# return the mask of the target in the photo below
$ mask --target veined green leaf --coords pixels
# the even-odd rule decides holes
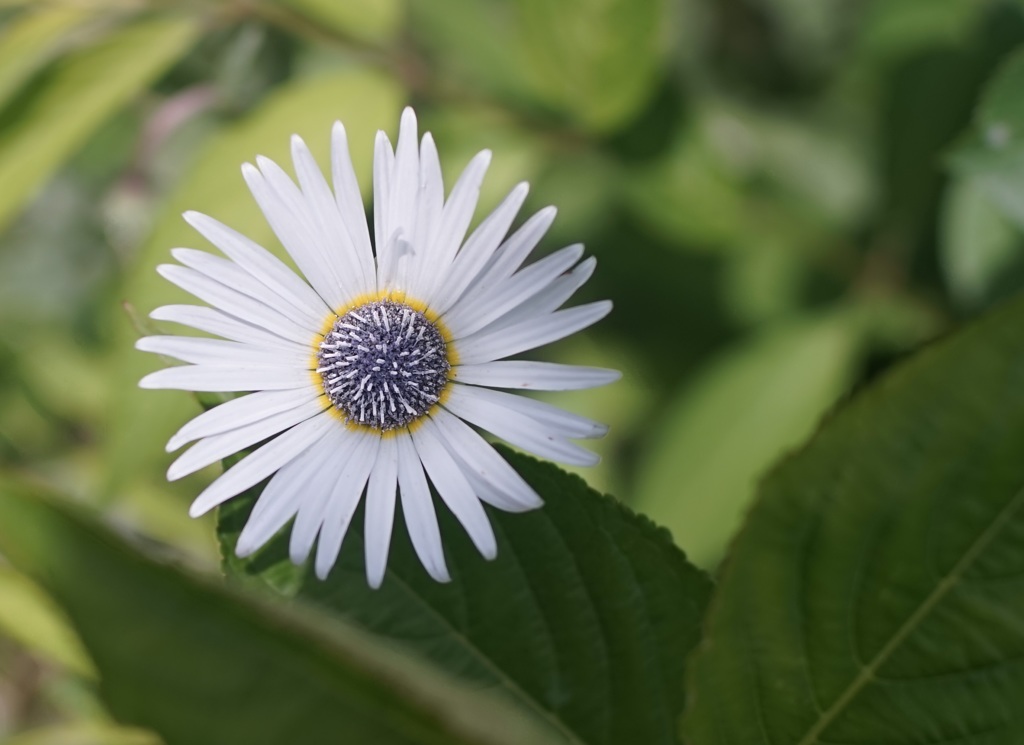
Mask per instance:
[[[101,673],[101,693],[115,716],[127,723],[146,727],[160,734],[167,745],[279,745],[288,741],[313,745],[339,742],[490,745],[551,742],[529,719],[489,694],[473,690],[342,621],[326,622],[318,613],[274,607],[215,582],[151,560],[121,538],[66,505],[27,488],[5,483],[0,489],[0,549],[17,566],[38,580],[70,616]]]
[[[696,642],[711,583],[688,562],[666,532],[555,467],[502,449],[503,454],[547,502],[542,509],[518,515],[488,510],[498,538],[498,556],[492,563],[483,560],[453,517],[441,509],[441,528],[453,582],[440,585],[429,578],[417,559],[398,517],[387,575],[379,591],[367,587],[363,559],[362,517],[356,515],[333,573],[322,583],[305,569],[293,570],[288,562],[287,536],[282,534],[248,561],[233,558],[233,546],[255,500],[258,489],[223,506],[219,524],[229,574],[277,583],[291,573],[292,592],[385,637],[414,647],[430,660],[480,687],[497,690],[558,730],[565,742],[578,744],[673,743],[683,699],[682,679],[686,656]]]
[[[26,100],[14,119],[0,133],[0,230],[4,227],[23,205],[49,177],[104,120],[177,59],[196,38],[199,29],[192,20],[180,17],[157,17],[127,26],[95,45],[61,59],[41,86]]]
[[[851,311],[809,321],[792,322],[747,343],[712,365],[686,388],[665,416],[665,427],[652,437],[652,451],[641,468],[636,507],[670,529],[676,540],[699,565],[712,566],[719,558],[754,493],[757,481],[782,454],[801,443],[814,430],[823,414],[833,405],[852,379],[861,339],[860,318]]]
[[[690,702],[683,730],[689,742],[705,745],[788,743],[957,743],[1016,744],[1024,736],[1024,579],[1024,303],[1021,299],[915,356],[834,415],[808,445],[770,474],[728,557],[705,640],[691,663]]]

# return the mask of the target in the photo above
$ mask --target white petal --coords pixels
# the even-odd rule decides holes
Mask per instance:
[[[309,503],[311,494],[315,498],[317,493],[331,490],[330,472],[340,472],[340,465],[335,469],[325,446],[333,443],[330,438],[324,437],[301,453],[275,473],[262,492],[240,535],[236,545],[236,554],[241,557],[251,555],[269,540],[291,519]]]
[[[323,413],[299,424],[269,441],[228,470],[202,492],[192,504],[190,511],[191,517],[197,517],[263,480],[296,457],[321,438],[330,426],[343,426],[329,413]]]
[[[235,364],[276,367],[291,366],[302,369],[309,369],[312,352],[307,350],[301,352],[283,349],[274,349],[218,339],[170,335],[144,337],[136,341],[135,347],[140,350],[164,355],[180,360],[196,364],[219,365],[229,366]]]
[[[257,327],[233,317],[217,309],[204,306],[182,305],[169,305],[157,308],[149,314],[151,319],[178,323],[231,340],[269,349],[277,349],[287,352],[309,352],[310,346],[285,339],[265,329]]]
[[[525,415],[536,421],[542,428],[562,436],[577,439],[592,439],[602,437],[609,431],[607,425],[525,396],[472,386],[457,386],[463,394],[485,401],[510,411]]]
[[[454,369],[456,379],[461,383],[489,387],[517,389],[555,391],[588,389],[609,384],[621,378],[621,372],[611,369],[532,361],[509,361],[505,360],[471,365],[460,365]]]
[[[324,254],[318,229],[310,215],[299,190],[287,175],[273,162],[264,158],[258,158],[259,169],[248,163],[242,165],[243,176],[271,228],[312,286],[330,308],[341,308],[350,296],[346,294],[344,281],[335,273],[334,268]]]
[[[290,301],[267,286],[240,266],[232,261],[199,250],[184,248],[175,248],[171,250],[172,256],[182,264],[226,286],[275,309],[283,316],[303,327],[315,331],[321,327],[329,311],[313,314],[292,305]]]
[[[334,267],[336,273],[348,279],[347,290],[355,294],[364,294],[375,289],[375,277],[369,267],[364,265],[360,253],[355,247],[338,211],[336,200],[311,153],[301,138],[294,134],[292,138],[292,156],[302,192],[309,204],[309,210],[318,222],[320,235],[325,238],[326,257]]]
[[[229,314],[272,332],[286,339],[302,344],[308,344],[320,330],[297,324],[267,304],[245,295],[190,268],[174,265],[159,265],[156,271],[173,283],[211,305]]]
[[[395,437],[388,437],[381,440],[376,460],[371,471],[367,489],[364,533],[367,580],[369,585],[375,589],[381,586],[386,567],[393,527],[398,477],[398,451]]]
[[[549,206],[537,212],[501,244],[485,268],[468,288],[463,300],[473,297],[487,297],[493,287],[511,277],[537,245],[552,223],[557,213],[554,207]]]
[[[321,474],[316,486],[303,500],[291,532],[289,543],[289,557],[294,564],[304,563],[309,556],[313,546],[327,519],[333,497],[344,477],[345,469],[354,455],[360,438],[343,427],[336,427],[327,431],[316,447],[320,452],[322,465]]]
[[[571,268],[582,256],[584,248],[581,244],[575,244],[555,252],[523,269],[510,278],[491,287],[487,295],[464,296],[444,317],[444,322],[456,340],[468,336],[541,292],[559,276]]]
[[[434,281],[433,271],[436,263],[430,250],[434,242],[443,212],[444,204],[443,180],[439,158],[432,136],[427,132],[422,139],[420,151],[420,187],[419,206],[412,241],[419,253],[414,269],[407,278],[409,295],[418,298],[424,296],[425,285]]]
[[[508,231],[527,195],[529,188],[526,183],[520,183],[515,187],[501,204],[487,217],[479,225],[470,236],[453,261],[447,277],[443,281],[440,289],[424,301],[438,314],[443,314],[454,305],[491,259]]]
[[[466,530],[477,548],[486,559],[493,559],[497,553],[496,539],[486,513],[468,481],[438,433],[436,424],[429,417],[411,432],[413,443],[431,481],[444,502]]]
[[[612,309],[612,302],[605,300],[561,310],[540,318],[528,318],[510,327],[497,331],[486,328],[458,342],[455,347],[461,364],[473,364],[492,361],[542,346],[570,335],[595,323],[607,315]]]
[[[381,287],[407,290],[409,277],[415,275],[415,268],[425,247],[415,245],[414,238],[419,209],[420,176],[416,117],[411,108],[406,107],[402,114],[390,189],[387,226],[389,233],[398,233],[401,237],[395,245]]]
[[[455,184],[444,207],[434,239],[428,250],[430,260],[425,269],[421,292],[423,301],[429,301],[448,275],[450,268],[472,219],[479,197],[481,184],[491,159],[491,151],[483,150],[472,159]]]
[[[390,195],[393,184],[394,153],[386,134],[382,131],[378,131],[375,139],[373,171],[373,199],[374,245],[376,249],[377,279],[379,290],[383,286],[381,280],[390,269],[389,245],[395,231],[389,212],[391,205]]]
[[[281,412],[270,415],[249,424],[240,426],[219,434],[210,436],[200,440],[170,465],[167,474],[167,480],[172,481],[179,479],[277,434],[326,410],[324,399],[317,398]]]
[[[474,395],[475,391],[480,390],[454,384],[450,388],[450,394],[444,406],[453,414],[502,438],[512,444],[536,455],[570,465],[590,466],[599,462],[597,456],[563,437],[547,431],[532,418]]]
[[[439,582],[449,582],[450,578],[446,565],[441,537],[432,499],[420,460],[409,435],[403,432],[393,438],[397,449],[398,477],[403,511],[407,529],[414,548],[428,574]]]
[[[285,367],[251,366],[238,365],[228,366],[186,365],[160,370],[145,376],[139,381],[139,387],[146,389],[170,389],[200,392],[240,392],[266,390],[307,389],[311,386],[311,371]]]
[[[309,315],[312,320],[323,319],[330,310],[319,295],[283,262],[267,250],[247,237],[209,216],[189,210],[182,215],[186,221],[226,255],[275,292]]]
[[[281,412],[290,410],[323,395],[310,385],[307,389],[260,391],[225,402],[198,415],[187,423],[167,442],[166,450],[171,452],[194,440],[219,434],[244,426]]]
[[[591,256],[581,262],[569,273],[558,278],[527,303],[521,304],[483,329],[477,334],[500,333],[528,319],[540,320],[563,305],[592,275],[596,265],[596,258]]]
[[[373,284],[367,291],[376,291],[375,269],[364,205],[350,156],[346,132],[341,122],[335,122],[332,132],[332,175],[337,207],[356,252],[362,276],[369,277]]]
[[[431,413],[431,418],[436,422],[439,432],[446,442],[449,450],[463,466],[463,470],[480,499],[506,511],[519,512],[540,507],[544,503],[539,496],[501,455],[475,431],[463,421],[442,408]]]
[[[382,438],[378,435],[357,431],[345,431],[346,435],[357,442],[354,450],[334,484],[321,530],[315,563],[316,574],[321,579],[325,579],[336,561],[344,538],[359,502],[375,461]]]

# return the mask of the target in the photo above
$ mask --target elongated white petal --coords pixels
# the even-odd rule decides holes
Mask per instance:
[[[395,232],[395,227],[392,223],[389,212],[391,205],[390,195],[393,181],[394,153],[387,135],[382,131],[378,131],[375,140],[373,170],[373,216],[374,244],[376,251],[377,277],[378,289],[383,289],[382,278],[389,275],[391,259],[389,247]]]
[[[272,367],[291,366],[301,369],[308,369],[312,353],[308,351],[295,351],[283,349],[272,349],[231,341],[194,337],[168,335],[144,337],[136,341],[135,347],[140,350],[164,355],[183,361],[197,364],[220,365],[242,364],[256,366],[264,365]]]
[[[479,297],[486,297],[496,285],[511,277],[537,245],[552,223],[557,213],[556,208],[549,206],[537,212],[499,246],[484,269],[470,285],[462,300]]]
[[[332,477],[340,473],[341,465],[336,465],[330,457],[330,449],[334,444],[333,440],[325,436],[298,455],[274,474],[260,495],[236,543],[236,554],[241,557],[251,555],[268,541],[290,520],[301,510],[307,511],[311,501],[316,501],[320,493],[331,490]]]
[[[179,479],[277,434],[324,411],[325,403],[323,399],[313,399],[290,409],[270,415],[246,425],[240,426],[219,434],[210,436],[200,440],[176,460],[168,469],[167,478],[170,482]]]
[[[200,414],[181,427],[175,435],[171,437],[166,446],[167,451],[171,452],[194,440],[219,434],[247,425],[273,415],[293,409],[319,397],[323,394],[311,386],[303,389],[260,391],[225,402]]]
[[[528,319],[500,331],[485,329],[458,342],[456,348],[462,364],[473,364],[492,361],[542,346],[575,333],[597,322],[612,310],[611,301],[599,301],[554,312],[540,319]]]
[[[335,274],[349,279],[346,290],[354,295],[371,292],[376,287],[374,275],[364,263],[339,213],[336,200],[313,157],[303,140],[296,135],[292,137],[292,156],[301,189],[309,204],[309,214],[317,222],[318,232],[324,239],[327,259],[332,265]]]
[[[183,265],[193,269],[220,283],[274,308],[283,316],[303,327],[314,331],[320,327],[328,312],[311,313],[292,304],[291,300],[269,287],[233,261],[198,250],[186,248],[175,248],[171,250],[172,256]]]
[[[343,485],[345,471],[355,454],[359,440],[356,434],[340,426],[328,430],[317,445],[323,447],[321,459],[324,467],[315,489],[311,489],[300,508],[292,529],[289,544],[289,555],[292,562],[298,564],[304,563],[309,556],[317,536],[323,529],[339,484]]]
[[[323,318],[330,310],[319,295],[284,263],[266,249],[242,234],[212,218],[199,212],[189,211],[182,216],[188,223],[221,251],[268,287],[306,313],[314,320]]]
[[[428,303],[438,290],[446,277],[471,222],[479,197],[482,181],[491,160],[491,151],[485,150],[477,154],[470,162],[457,181],[444,207],[434,239],[429,249],[430,260],[422,279],[421,298]]]
[[[267,221],[282,244],[314,289],[330,308],[342,307],[350,296],[346,294],[342,280],[332,271],[333,267],[324,255],[314,221],[310,220],[298,189],[276,164],[266,159],[258,159],[259,169],[247,163],[242,166],[243,176]]]
[[[397,448],[398,476],[402,507],[408,533],[416,553],[429,575],[439,582],[449,582],[450,578],[446,564],[435,510],[430,492],[419,457],[408,434],[402,433],[393,438]]]
[[[369,277],[372,283],[368,291],[376,291],[375,269],[364,205],[350,156],[346,131],[341,122],[335,122],[332,131],[332,176],[337,207],[355,250],[363,277]]]
[[[230,340],[244,343],[263,348],[292,352],[309,351],[310,346],[286,339],[263,328],[257,327],[229,315],[217,309],[204,306],[182,305],[159,306],[149,314],[151,319],[178,323],[202,331],[220,336]]]
[[[427,304],[438,314],[443,314],[457,302],[470,284],[480,273],[492,257],[512,224],[529,191],[529,186],[525,182],[517,185],[497,208],[475,229],[455,258],[447,275],[437,293],[426,299]]]
[[[324,518],[315,561],[315,572],[320,579],[325,579],[336,561],[346,533],[349,527],[376,459],[381,440],[381,436],[358,431],[345,431],[346,435],[357,442],[355,447],[334,485]]]
[[[577,390],[603,386],[621,378],[621,372],[611,369],[532,361],[514,361],[505,360],[471,365],[461,365],[455,368],[456,379],[461,383],[500,388],[554,391]]]
[[[386,567],[392,533],[398,484],[398,451],[395,438],[381,438],[379,449],[371,471],[367,488],[364,533],[367,581],[371,587],[378,588],[382,583]]]
[[[447,449],[444,441],[438,433],[436,424],[429,418],[425,418],[421,425],[412,431],[413,443],[431,481],[444,502],[466,530],[474,544],[485,558],[492,559],[498,554],[495,536],[486,513],[461,469]]]
[[[197,517],[258,483],[292,460],[322,437],[329,427],[341,426],[330,413],[324,413],[307,420],[279,435],[250,454],[223,474],[200,494],[190,507],[190,516]]]
[[[426,284],[434,282],[435,261],[430,249],[436,237],[444,207],[443,181],[439,157],[432,136],[428,133],[423,136],[420,149],[419,207],[412,236],[412,244],[417,247],[418,255],[415,264],[406,279],[408,293],[415,298],[423,297]]]
[[[381,282],[382,289],[408,290],[409,278],[415,275],[415,270],[425,246],[415,245],[414,238],[419,209],[420,175],[416,117],[411,108],[406,107],[401,116],[400,130],[395,152],[393,175],[389,191],[388,226],[390,233],[400,235],[395,243]]]
[[[606,425],[540,401],[527,397],[481,387],[456,385],[461,393],[513,412],[525,415],[536,421],[543,429],[561,436],[577,439],[592,439],[604,436],[608,429]]]
[[[589,279],[596,267],[596,257],[588,257],[568,273],[557,278],[546,288],[525,303],[521,304],[479,331],[478,335],[493,333],[499,334],[526,321],[538,322],[560,307]]]
[[[526,415],[496,404],[474,394],[476,390],[455,384],[451,386],[451,390],[444,407],[457,416],[488,431],[512,444],[536,455],[570,465],[588,466],[596,464],[599,460],[597,456],[560,435],[544,431],[535,420]]]
[[[456,340],[466,337],[540,293],[560,275],[572,267],[582,256],[584,248],[580,243],[560,250],[526,267],[510,278],[492,287],[487,296],[477,295],[462,299],[444,317],[444,322]]]
[[[541,507],[543,502],[533,489],[480,435],[464,422],[443,409],[439,409],[430,415],[451,452],[462,465],[463,470],[479,498],[502,510],[518,512]]]
[[[311,371],[285,367],[253,366],[236,365],[232,366],[185,365],[160,370],[145,376],[139,383],[139,387],[146,389],[170,389],[200,392],[241,392],[265,390],[308,389],[312,386]]]
[[[230,315],[241,318],[254,325],[265,329],[286,339],[302,344],[307,344],[318,330],[302,326],[287,318],[269,305],[230,288],[190,268],[174,265],[159,265],[157,270],[163,277],[202,300]]]

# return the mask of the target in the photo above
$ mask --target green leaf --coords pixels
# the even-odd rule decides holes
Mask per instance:
[[[3,741],[4,745],[162,745],[157,737],[143,730],[124,728],[109,724],[82,723],[47,726],[22,732]]]
[[[0,106],[6,105],[12,94],[34,74],[57,55],[73,30],[97,16],[92,8],[66,6],[36,8],[19,15],[3,28],[0,38]]]
[[[1019,300],[914,357],[837,413],[799,454],[782,463],[767,479],[727,561],[705,639],[691,666],[691,706],[683,727],[688,740],[703,745],[789,743],[1020,743],[1024,735],[1024,591],[1024,301]]]
[[[74,152],[103,121],[172,64],[195,40],[198,30],[193,20],[177,17],[158,17],[130,25],[93,46],[65,57],[58,62],[38,88],[20,105],[15,118],[0,132],[0,231],[23,205],[64,161]]]
[[[290,7],[329,29],[357,39],[376,42],[388,40],[397,32],[401,21],[403,8],[398,0],[348,0],[341,2],[334,0],[283,0],[282,4]]]
[[[566,0],[557,4],[545,0],[517,0],[522,15],[527,64],[531,65],[535,89],[549,106],[566,113],[593,132],[613,131],[633,117],[648,100],[661,74],[661,64],[667,50],[670,4],[664,0]]]
[[[331,126],[336,119],[345,122],[353,160],[365,196],[370,193],[373,138],[377,129],[395,130],[404,94],[391,77],[363,68],[350,68],[340,72],[296,80],[278,88],[255,111],[213,135],[197,153],[195,163],[167,199],[151,235],[135,263],[123,295],[144,315],[163,303],[194,302],[194,298],[157,275],[155,266],[170,261],[170,249],[177,246],[204,247],[208,245],[181,217],[182,212],[193,209],[210,214],[284,257],[281,247],[241,178],[240,165],[263,153],[290,171],[290,135],[301,134],[322,166],[327,165]],[[169,462],[162,444],[185,419],[199,411],[190,404],[190,395],[176,391],[138,391],[137,380],[161,364],[153,356],[137,352],[132,346],[137,332],[121,317],[119,352],[114,368],[119,395],[110,413],[110,436],[107,440],[112,490],[121,491],[141,479],[154,479]]]
[[[1024,142],[1024,48],[1020,48],[1008,58],[987,85],[975,115],[975,123],[987,140],[994,146],[1004,146],[1014,141],[1020,143]]]
[[[0,631],[39,655],[80,675],[91,677],[96,675],[92,664],[77,638],[60,611],[38,586],[21,573],[0,564],[0,597],[3,601],[0,605]]]
[[[479,687],[496,690],[554,726],[569,743],[674,743],[677,719],[683,705],[684,659],[699,637],[699,626],[710,591],[708,579],[689,564],[665,532],[611,499],[589,490],[583,481],[554,467],[502,449],[506,457],[547,502],[543,509],[519,515],[488,510],[498,538],[498,557],[492,562],[483,561],[453,517],[444,511],[439,515],[453,582],[439,585],[430,579],[417,560],[398,518],[385,582],[380,590],[369,589],[365,579],[361,516],[354,519],[337,565],[325,583],[315,579],[309,569],[290,570],[284,532],[248,561],[232,557],[233,546],[257,494],[234,499],[221,510],[219,527],[230,573],[276,583],[291,570],[294,593],[381,635],[411,645],[431,660]]]
[[[8,482],[0,488],[0,548],[16,566],[30,574],[64,607],[94,659],[101,676],[101,693],[112,711],[121,721],[155,730],[168,745],[221,745],[234,742],[261,745],[337,743],[341,736],[346,742],[487,745],[551,742],[528,719],[488,694],[472,690],[338,619],[330,623],[308,608],[303,611],[274,607],[212,581],[154,561],[121,538],[58,501]]]
[[[774,461],[807,438],[850,383],[858,359],[862,330],[859,316],[851,311],[819,319],[789,323],[747,342],[713,364],[684,389],[666,414],[664,426],[652,436],[650,453],[641,465],[636,502],[637,508],[671,529],[676,539],[698,565],[711,566],[716,563],[754,493],[756,482]]]
[[[947,193],[941,232],[940,255],[943,271],[951,290],[962,304],[976,305],[983,300],[1002,275],[1015,261],[1020,259],[1023,247],[1020,232],[1010,223],[989,196],[984,186],[971,179],[957,179],[951,184]]]

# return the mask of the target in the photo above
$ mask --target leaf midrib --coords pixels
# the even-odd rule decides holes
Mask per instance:
[[[1024,502],[1024,487],[1022,487],[998,514],[992,522],[975,540],[961,558],[946,574],[886,643],[867,664],[863,666],[847,687],[818,718],[796,745],[813,745],[821,734],[830,726],[846,707],[875,676],[876,672],[892,655],[935,607],[960,580],[971,564],[976,560]]]

